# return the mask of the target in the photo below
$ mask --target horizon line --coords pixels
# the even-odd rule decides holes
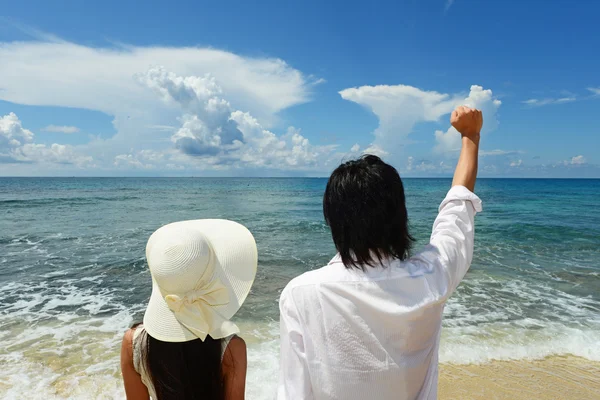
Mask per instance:
[[[0,179],[6,178],[15,179],[47,178],[52,179],[60,178],[67,179],[96,179],[100,178],[105,179],[143,178],[152,179],[167,179],[176,178],[199,179],[328,179],[330,176],[175,176],[134,176],[130,175],[116,176],[101,176],[103,175],[81,176],[72,175],[70,176],[38,176],[32,175],[30,176],[0,176]],[[600,177],[546,177],[524,176],[517,177],[505,176],[483,176],[476,179],[548,179],[546,180],[559,179],[600,180]],[[401,179],[451,179],[454,177],[450,175],[448,176],[401,176]]]

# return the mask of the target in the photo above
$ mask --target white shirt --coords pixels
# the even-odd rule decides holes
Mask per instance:
[[[419,253],[405,261],[391,260],[376,268],[367,267],[366,272],[345,268],[338,254],[326,267],[304,273],[291,281],[282,292],[280,302],[281,353],[280,362],[280,377],[277,396],[278,400],[328,399],[353,400],[420,399],[437,399],[438,353],[444,305],[465,275],[471,263],[474,243],[474,215],[481,210],[481,200],[464,186],[454,186],[440,205],[429,244]]]

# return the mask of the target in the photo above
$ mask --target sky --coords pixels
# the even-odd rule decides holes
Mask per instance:
[[[340,163],[367,153],[380,155],[406,177],[451,176],[458,156],[461,136],[448,124],[452,108],[464,104],[482,109],[484,116],[480,158],[480,177],[520,177],[600,178],[600,36],[597,31],[600,2],[538,1],[417,0],[388,2],[322,1],[283,2],[279,1],[248,2],[146,1],[143,6],[127,2],[36,1],[22,0],[0,10],[0,176],[326,176]]]

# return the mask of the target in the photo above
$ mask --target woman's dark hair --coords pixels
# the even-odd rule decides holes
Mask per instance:
[[[329,179],[324,196],[323,207],[325,220],[331,229],[333,240],[344,264],[348,268],[356,268],[364,270],[365,266],[375,266],[374,256],[380,262],[385,258],[391,257],[403,260],[407,258],[414,238],[409,234],[407,212],[403,184],[396,169],[382,161],[378,156],[366,155],[359,159],[347,162],[341,165],[334,171]]]
[[[224,384],[222,374],[222,339],[213,339],[208,335],[203,343],[200,339],[178,343],[166,342],[155,339],[144,330],[142,334],[142,365],[153,384],[158,400],[224,400]]]

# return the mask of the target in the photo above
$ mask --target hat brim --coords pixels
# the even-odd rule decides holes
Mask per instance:
[[[215,259],[214,266],[216,275],[229,291],[229,304],[214,307],[223,317],[230,319],[241,307],[250,291],[256,275],[258,258],[256,243],[252,235],[246,227],[233,221],[216,219],[205,219],[201,220],[181,221],[169,225],[177,224],[188,229],[196,230],[204,235],[211,246]],[[194,340],[199,338],[177,321],[174,314],[169,308],[164,298],[169,293],[162,293],[159,287],[153,279],[152,293],[143,320],[144,326],[149,335],[158,340],[169,342],[182,342]]]

